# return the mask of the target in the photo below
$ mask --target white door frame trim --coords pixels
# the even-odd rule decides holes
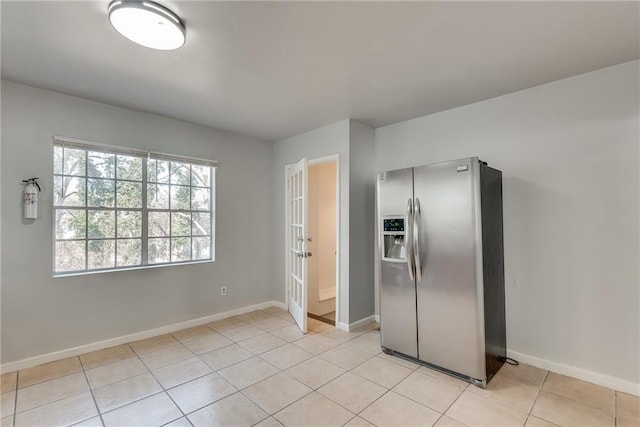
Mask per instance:
[[[338,328],[340,320],[340,245],[341,226],[340,215],[341,210],[340,201],[340,158],[339,154],[334,154],[308,160],[307,165],[314,166],[325,163],[336,162],[336,255],[335,259],[336,265],[336,305],[335,309],[336,315],[336,320],[335,327]],[[289,297],[287,283],[287,275],[289,271],[289,253],[290,249],[289,228],[289,216],[287,195],[289,190],[287,185],[288,169],[295,164],[286,164],[284,169],[285,211],[285,283],[285,301],[286,309],[288,310]]]

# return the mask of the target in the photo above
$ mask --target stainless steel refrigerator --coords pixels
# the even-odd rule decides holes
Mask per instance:
[[[377,193],[380,269],[380,305],[381,345],[385,352],[418,361],[483,387],[500,368],[506,356],[502,204],[502,173],[475,157],[379,173],[377,177]]]

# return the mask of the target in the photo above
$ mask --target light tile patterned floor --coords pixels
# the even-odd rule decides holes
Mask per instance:
[[[0,426],[40,426],[63,425],[92,426],[264,426],[474,426],[640,426],[640,398],[525,365],[516,367],[505,365],[485,390],[432,370],[380,352],[379,332],[370,326],[356,332],[346,333],[309,318],[309,334],[302,335],[286,312],[273,307],[181,331],[90,353],[2,375]]]

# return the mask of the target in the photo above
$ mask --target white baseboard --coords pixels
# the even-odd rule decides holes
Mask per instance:
[[[515,359],[522,363],[585,381],[634,395],[640,396],[640,384],[630,381],[598,373],[573,366],[557,363],[549,360],[543,359],[514,351],[508,350],[507,353],[508,357]]]
[[[286,304],[276,301],[270,301],[262,303],[239,308],[203,317],[172,324],[153,329],[108,339],[41,355],[6,363],[0,364],[0,370],[2,373],[11,372],[28,368],[42,364],[102,349],[177,331],[183,329],[196,326],[261,309],[273,306],[286,310]]]
[[[337,325],[338,329],[348,332],[351,332],[373,322],[377,321],[376,316],[372,315],[365,318],[359,320],[355,322],[348,324],[340,321]]]

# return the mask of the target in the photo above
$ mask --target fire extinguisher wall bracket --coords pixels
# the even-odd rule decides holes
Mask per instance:
[[[37,210],[38,194],[41,190],[41,189],[37,181],[39,178],[35,177],[21,181],[25,184],[24,193],[24,218],[29,219],[37,219]]]

